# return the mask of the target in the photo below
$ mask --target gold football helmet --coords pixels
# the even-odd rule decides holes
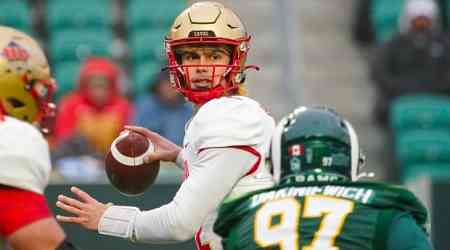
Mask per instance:
[[[41,128],[42,132],[48,133],[47,123],[54,115],[55,106],[51,101],[56,84],[50,74],[50,69],[46,58],[38,43],[29,36],[15,29],[3,26],[0,26],[0,109],[8,115],[33,124]]]
[[[248,66],[245,63],[249,48],[250,38],[243,24],[237,15],[232,11],[219,3],[213,2],[199,2],[194,4],[182,12],[175,20],[165,40],[165,44],[168,61],[168,67],[170,74],[172,83],[176,89],[191,101],[197,104],[203,103],[214,98],[220,97],[226,93],[236,93],[239,89],[239,85],[245,81],[245,70],[249,68],[258,68],[252,65]],[[178,48],[189,45],[210,46],[224,46],[231,49],[231,62],[227,65],[182,65],[180,57],[177,53]],[[227,86],[219,86],[200,91],[193,90],[187,71],[188,67],[212,67],[212,72],[215,72],[217,67],[226,67],[225,73],[222,77],[226,80]]]

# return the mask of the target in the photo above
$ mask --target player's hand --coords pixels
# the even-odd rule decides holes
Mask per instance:
[[[98,230],[98,225],[101,217],[108,207],[107,205],[100,202],[93,198],[88,194],[80,189],[76,187],[71,187],[71,191],[79,198],[77,199],[71,198],[61,194],[58,197],[58,201],[56,202],[56,206],[67,212],[75,216],[67,216],[57,215],[56,219],[61,222],[78,224],[82,226],[87,229],[94,230]]]
[[[145,128],[136,126],[125,126],[125,129],[139,133],[147,137],[154,143],[155,147],[155,153],[151,154],[144,158],[144,162],[147,163],[160,160],[163,161],[175,162],[178,155],[181,150],[179,146],[167,139],[157,133]]]

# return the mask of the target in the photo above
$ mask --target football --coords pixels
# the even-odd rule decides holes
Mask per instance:
[[[105,170],[111,184],[121,193],[128,196],[134,196],[143,194],[148,187],[153,184],[159,172],[160,165],[159,161],[155,161],[148,164],[144,163],[144,157],[150,153],[154,152],[155,148],[152,142],[145,136],[133,131],[125,131],[118,136],[112,143],[110,149],[105,158]]]

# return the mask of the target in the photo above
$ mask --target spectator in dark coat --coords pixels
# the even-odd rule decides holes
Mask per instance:
[[[450,42],[449,35],[441,30],[438,24],[439,17],[436,4],[431,0],[411,0],[407,4],[400,22],[400,32],[389,41],[375,51],[371,65],[371,75],[377,89],[377,100],[375,106],[375,115],[378,122],[382,125],[387,125],[388,110],[391,103],[394,98],[402,95],[416,93],[431,93],[450,94]]]

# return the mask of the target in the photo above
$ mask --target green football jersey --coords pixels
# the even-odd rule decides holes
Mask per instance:
[[[405,212],[410,213],[420,227],[424,227],[427,217],[426,210],[411,192],[399,187],[370,182],[326,183],[291,184],[258,191],[236,200],[223,204],[220,209],[217,221],[213,230],[223,238],[223,245],[225,250],[245,250],[268,249],[297,250],[337,250],[341,249],[364,250],[385,250],[389,226],[395,216]]]

